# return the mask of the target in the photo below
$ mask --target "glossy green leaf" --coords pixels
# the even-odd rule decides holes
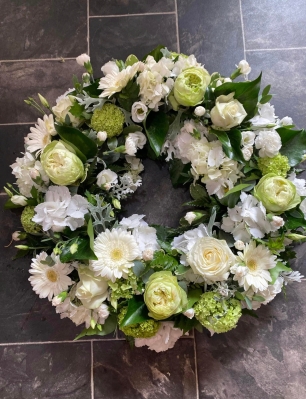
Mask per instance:
[[[188,291],[188,295],[187,296],[188,302],[186,308],[186,310],[191,308],[196,302],[198,302],[203,292],[202,291],[200,288],[195,288],[197,289],[192,289]]]
[[[178,262],[175,258],[167,254],[166,254],[162,251],[157,251],[154,253],[154,257],[150,264],[151,267],[159,267],[163,269],[161,270],[174,270],[179,263]]]
[[[230,195],[231,194],[238,192],[240,192],[244,189],[250,186],[250,184],[240,184],[236,186],[235,186],[224,195],[223,198],[224,198]]]
[[[156,155],[159,156],[167,135],[169,127],[169,122],[168,118],[165,113],[161,112],[150,112],[146,119],[145,124],[145,128],[148,139],[151,147]]]
[[[214,134],[219,140],[222,144],[222,147],[225,154],[231,159],[233,159],[243,163],[245,162],[240,146],[241,146],[241,142],[242,138],[241,133],[238,129],[233,129],[227,132],[211,129],[210,132]]]
[[[282,145],[280,152],[281,154],[288,157],[290,166],[294,166],[301,162],[306,151],[306,133],[305,129],[299,130],[288,129],[283,127],[276,130],[281,137]]]
[[[128,307],[127,312],[120,326],[123,327],[135,324],[140,323],[149,319],[148,312],[148,310],[144,302],[143,297],[142,295],[136,295],[138,296],[133,296],[128,302]]]
[[[188,172],[191,168],[191,164],[190,163],[186,164],[184,164],[178,159],[174,159],[170,164],[169,170],[170,172],[170,176],[173,187],[177,187],[183,184],[189,180],[189,178],[185,177],[183,174]]]
[[[91,248],[90,241],[90,237],[81,237],[79,236],[74,239],[65,243],[61,248],[61,252],[60,257],[61,262],[65,263],[69,262],[73,260],[97,260],[96,256]]]
[[[190,193],[191,197],[195,200],[200,200],[209,198],[208,194],[206,190],[202,185],[198,184],[191,184],[190,187]]]
[[[150,52],[143,57],[143,61],[145,61],[148,56],[151,55],[155,60],[157,63],[163,56],[161,50],[166,48],[165,47],[164,45],[159,45]]]

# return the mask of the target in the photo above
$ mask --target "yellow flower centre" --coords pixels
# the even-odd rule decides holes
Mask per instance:
[[[49,145],[50,140],[50,136],[49,135],[45,135],[43,138],[43,144],[45,147],[48,143]]]
[[[53,283],[57,282],[58,278],[58,276],[56,272],[52,269],[49,269],[46,274],[47,277],[49,281]]]
[[[247,267],[252,271],[255,271],[257,268],[257,264],[255,260],[254,259],[250,259],[247,263]]]
[[[121,249],[119,248],[115,248],[111,250],[110,256],[113,261],[117,261],[121,259],[123,257],[123,253]]]

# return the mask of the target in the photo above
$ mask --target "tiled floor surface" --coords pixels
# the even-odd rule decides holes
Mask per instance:
[[[123,58],[131,53],[141,56],[160,42],[177,52],[194,53],[210,72],[217,70],[227,76],[241,59],[246,58],[252,66],[251,78],[255,78],[262,69],[264,82],[271,83],[278,117],[291,116],[298,127],[306,127],[306,2],[302,0],[67,0],[0,0],[0,154],[1,164],[0,186],[12,179],[9,166],[23,148],[22,136],[28,133],[30,125],[38,116],[24,104],[23,99],[41,92],[52,102],[70,86],[72,73],[80,76],[83,71],[73,59],[84,51],[90,53],[96,76],[100,75],[100,66],[112,57]],[[233,399],[302,399],[306,397],[306,282],[287,288],[287,300],[281,295],[272,303],[259,311],[259,319],[244,317],[235,330],[225,335],[217,335],[211,338],[204,334],[182,339],[173,350],[158,355],[144,349],[131,350],[125,341],[111,337],[91,341],[71,342],[79,330],[68,320],[61,321],[48,301],[40,300],[33,292],[28,281],[29,262],[25,260],[11,261],[15,249],[3,247],[10,242],[10,233],[19,227],[18,215],[1,209],[6,197],[1,194],[0,339],[0,399]],[[179,206],[187,196],[183,189],[178,194],[171,189],[165,166],[147,163],[147,173],[144,177],[144,184],[127,207],[127,212],[142,212],[148,215],[149,222],[172,224],[179,218]],[[305,244],[299,248],[295,267],[306,275]]]

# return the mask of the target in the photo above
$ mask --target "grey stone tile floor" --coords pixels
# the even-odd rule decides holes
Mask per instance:
[[[287,300],[281,295],[269,305],[258,311],[259,319],[244,317],[236,329],[227,334],[210,337],[206,334],[198,334],[182,340],[169,352],[158,354],[142,349],[132,350],[123,339],[111,336],[101,339],[72,341],[79,330],[68,320],[60,320],[48,301],[40,300],[33,292],[28,281],[29,259],[11,261],[15,249],[3,247],[10,242],[11,232],[19,227],[18,214],[2,210],[6,198],[1,186],[11,179],[9,166],[22,150],[22,137],[28,133],[30,124],[38,117],[23,102],[24,98],[40,92],[52,101],[70,87],[72,73],[80,76],[83,71],[73,59],[84,51],[90,53],[97,77],[103,63],[112,57],[120,58],[132,53],[141,56],[149,49],[162,42],[173,50],[196,55],[211,73],[216,70],[227,76],[241,59],[246,58],[252,66],[251,79],[263,71],[263,81],[272,84],[273,102],[279,117],[291,116],[298,127],[306,127],[306,44],[306,4],[304,0],[68,0],[61,2],[54,0],[0,0],[0,141],[1,177],[0,216],[1,220],[0,301],[0,399],[7,399],[218,399],[306,399],[306,282],[287,288]],[[143,186],[126,207],[126,213],[145,212],[150,223],[175,224],[180,216],[181,206],[188,194],[183,190],[176,191],[170,187],[167,170],[164,166],[147,162]],[[305,244],[298,247],[295,268],[306,274]]]

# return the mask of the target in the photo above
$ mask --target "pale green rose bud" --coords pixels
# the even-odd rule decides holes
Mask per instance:
[[[114,207],[117,209],[121,209],[121,204],[119,200],[114,198],[113,198],[112,202]]]
[[[149,316],[157,320],[162,320],[166,319],[172,315],[182,312],[187,305],[187,296],[184,290],[179,285],[176,277],[174,277],[170,271],[160,271],[152,274],[147,282],[144,295],[144,300],[149,310]]]
[[[85,172],[83,163],[76,155],[67,149],[65,145],[61,142],[57,141],[53,141],[46,146],[41,156],[41,163],[46,173],[50,179],[54,184],[61,185],[69,185],[73,184],[79,180],[83,178]]]
[[[14,247],[21,250],[26,250],[31,249],[26,245],[18,245]]]
[[[100,276],[95,276],[93,271],[92,271],[86,266],[78,266],[78,272],[80,280],[77,286],[75,296],[82,301],[83,306],[89,309],[95,309],[99,307],[106,299],[108,295],[108,283]]]
[[[174,84],[174,96],[177,102],[184,106],[195,106],[202,102],[206,89],[210,82],[210,76],[207,70],[201,67],[190,67],[181,72],[177,78]]]
[[[286,237],[293,241],[300,241],[306,239],[306,236],[298,234],[290,233],[291,234],[286,234]]]
[[[291,181],[284,178],[280,176],[270,173],[261,178],[257,185],[254,188],[254,195],[264,206],[268,212],[272,212],[277,214],[284,212],[297,206],[301,201],[301,197],[297,194],[295,185]]]
[[[235,92],[226,95],[222,95],[216,98],[216,105],[212,109],[210,113],[212,122],[215,126],[223,129],[224,130],[228,130],[235,126],[240,125],[247,115],[247,114],[243,106],[238,100],[234,99]]]

